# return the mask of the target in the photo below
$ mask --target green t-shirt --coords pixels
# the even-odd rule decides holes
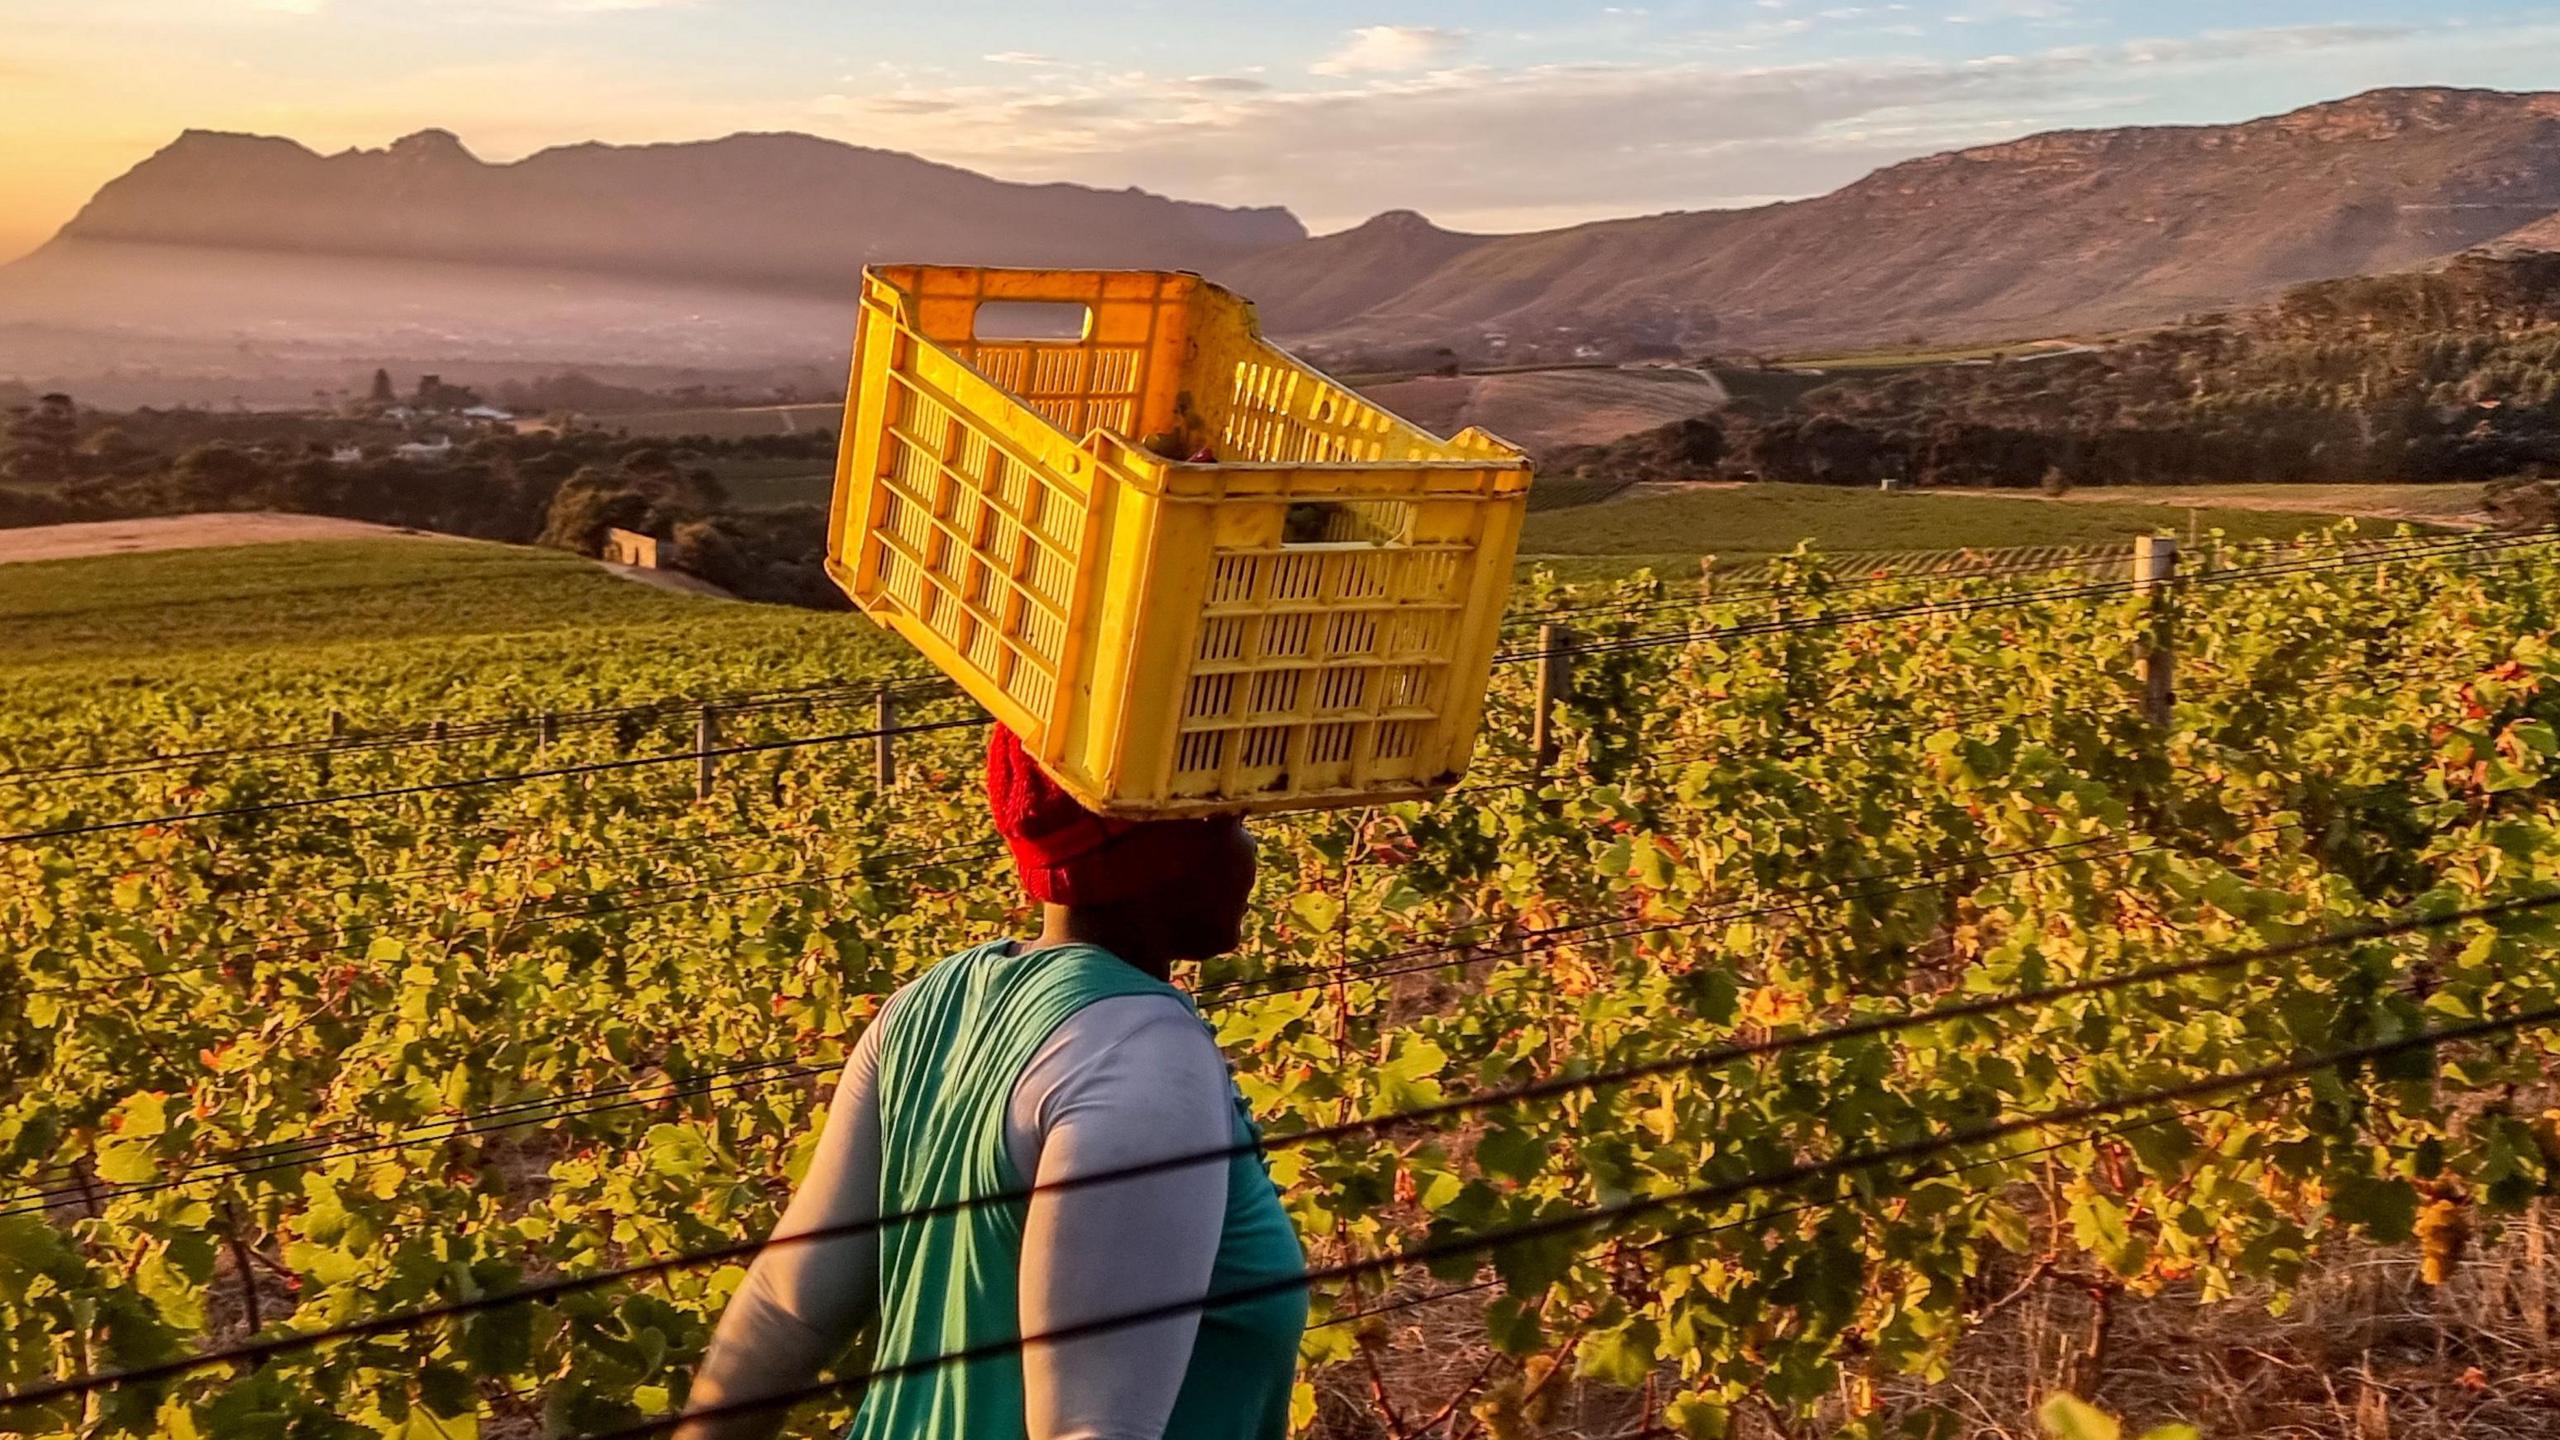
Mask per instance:
[[[1004,940],[950,957],[911,985],[886,1015],[879,1044],[880,1214],[892,1214],[1030,1188],[1007,1152],[1006,1123],[1013,1091],[1026,1066],[1058,1027],[1087,1003],[1124,995],[1185,995],[1096,947],[1070,945],[1027,952]],[[1225,1216],[1201,1323],[1163,1440],[1279,1440],[1286,1435],[1297,1344],[1308,1314],[1305,1291],[1293,1288],[1222,1304],[1218,1299],[1304,1273],[1304,1254],[1259,1157],[1248,1151],[1229,1161]],[[886,1367],[1018,1339],[1018,1285],[1028,1201],[1015,1198],[883,1227],[879,1239],[880,1321],[875,1365]],[[1026,1433],[1023,1369],[1018,1348],[880,1379],[864,1394],[848,1440],[1022,1440]],[[1234,1136],[1240,1146],[1257,1138],[1238,1096]]]

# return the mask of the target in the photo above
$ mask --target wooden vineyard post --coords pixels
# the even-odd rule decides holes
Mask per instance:
[[[547,711],[537,719],[537,744],[542,749],[547,750],[556,745],[558,738],[558,723],[556,715]]]
[[[1543,777],[1555,764],[1560,752],[1560,741],[1553,713],[1571,686],[1571,631],[1551,622],[1541,624],[1538,635],[1535,706],[1532,729],[1532,743],[1535,773]]]
[[[696,745],[696,801],[700,802],[710,800],[716,783],[717,761],[714,751],[718,744],[718,724],[714,708],[707,704],[700,707],[697,718]]]
[[[448,737],[448,721],[439,719],[432,722],[429,729],[429,737],[432,742],[439,744],[443,743]]]
[[[1700,572],[1700,582],[1699,595],[1702,600],[1712,599],[1714,594],[1714,583],[1717,558],[1714,554],[1708,554],[1701,557],[1699,564]]]
[[[2172,536],[2150,535],[2137,537],[2133,561],[2134,591],[2148,600],[2151,626],[2139,660],[2143,685],[2143,714],[2146,722],[2158,728],[2168,726],[2174,705],[2174,660],[2171,596],[2178,560],[2177,540]]]
[[[875,772],[877,788],[884,793],[893,788],[896,782],[896,768],[892,734],[895,718],[895,702],[891,692],[884,687],[877,694],[875,701]]]

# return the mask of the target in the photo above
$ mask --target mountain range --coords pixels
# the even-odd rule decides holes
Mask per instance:
[[[443,130],[325,157],[289,140],[191,131],[110,184],[35,255],[0,269],[0,375],[90,362],[244,368],[361,355],[697,366],[827,360],[843,348],[856,268],[875,259],[1197,268],[1257,299],[1270,331],[1338,361],[1448,348],[1472,359],[1728,353],[2097,333],[2260,300],[2307,279],[2427,266],[2476,246],[2560,244],[2560,93],[2384,89],[2237,125],[2068,130],[1908,161],[1816,198],[1744,209],[1678,212],[1516,235],[1459,234],[1406,210],[1312,239],[1286,209],[1211,206],[1130,190],[1008,182],[893,152],[785,133],[645,146],[571,145],[492,165]]]
[[[1819,198],[1742,210],[1677,213],[1496,238],[1423,233],[1411,217],[1388,216],[1352,232],[1276,248],[1226,267],[1221,277],[1266,301],[1277,328],[1350,346],[1424,338],[1461,345],[1500,333],[1513,345],[1571,340],[1678,352],[2031,337],[2137,325],[2263,298],[2304,280],[2422,267],[2560,213],[2560,94],[2400,88],[2377,91],[2239,125],[2064,131],[1904,162]],[[1384,298],[1322,281],[1343,271],[1395,277]]]

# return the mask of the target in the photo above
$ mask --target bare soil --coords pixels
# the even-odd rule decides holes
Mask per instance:
[[[463,537],[333,517],[267,512],[212,513],[0,529],[0,564],[95,557],[110,555],[312,541],[401,538],[467,543]],[[710,598],[735,599],[728,590],[683,572],[599,562],[592,562],[611,575],[674,593]]]
[[[0,564],[121,554],[304,541],[405,537],[452,539],[429,532],[332,517],[262,512],[224,512],[0,529]]]
[[[1574,369],[1452,376],[1423,376],[1363,388],[1367,398],[1443,437],[1473,424],[1536,453],[1563,445],[1604,443],[1634,433],[1714,411],[1728,399],[1722,385],[1705,372],[1664,367],[1630,367],[1614,369]]]

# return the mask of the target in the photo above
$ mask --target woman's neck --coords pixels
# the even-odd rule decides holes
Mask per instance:
[[[1159,980],[1170,980],[1172,958],[1155,939],[1142,913],[1118,906],[1071,907],[1052,904],[1044,906],[1042,930],[1034,944],[1040,948],[1069,944],[1084,944],[1106,950],[1142,972]]]

